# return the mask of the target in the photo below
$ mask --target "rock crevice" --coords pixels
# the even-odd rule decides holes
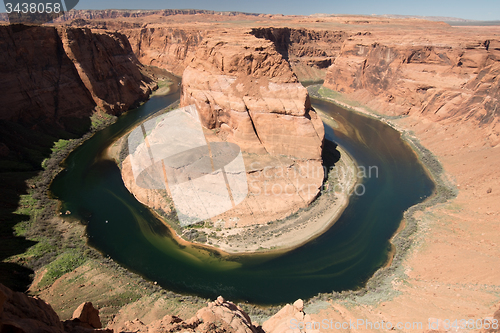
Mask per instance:
[[[2,104],[0,119],[22,123],[29,126],[44,124],[66,128],[74,124],[75,119],[89,118],[96,107],[108,113],[117,115],[136,105],[147,98],[156,84],[147,76],[141,73],[142,66],[136,59],[126,37],[119,33],[94,33],[88,29],[41,27],[29,27],[21,25],[0,26],[0,70],[2,74],[0,103]]]

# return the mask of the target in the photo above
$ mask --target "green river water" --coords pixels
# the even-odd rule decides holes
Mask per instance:
[[[382,122],[348,111],[328,102],[312,99],[313,106],[334,118],[342,130],[335,130],[325,125],[326,137],[340,145],[355,159],[359,166],[377,166],[378,175],[363,179],[364,195],[351,197],[349,205],[339,219],[327,232],[303,246],[285,253],[222,257],[215,253],[193,247],[181,246],[171,239],[169,230],[145,207],[128,192],[123,183],[118,166],[112,161],[103,158],[103,151],[116,139],[145,119],[179,99],[178,87],[176,82],[173,91],[167,96],[154,96],[144,105],[121,116],[116,123],[99,132],[70,154],[65,162],[64,169],[53,182],[51,188],[52,194],[63,202],[62,211],[70,210],[72,214],[86,223],[89,244],[128,268],[172,291],[212,298],[221,295],[233,301],[246,301],[259,304],[276,304],[314,296],[318,293],[359,288],[387,261],[390,248],[389,240],[398,228],[404,211],[432,194],[434,186],[413,151],[401,138],[399,133]]]

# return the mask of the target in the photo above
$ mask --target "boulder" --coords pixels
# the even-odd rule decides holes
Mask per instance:
[[[95,309],[91,302],[85,302],[80,305],[74,312],[72,318],[73,320],[77,319],[82,323],[87,324],[94,328],[102,328],[102,326],[99,315],[99,310]]]
[[[63,325],[58,316],[49,304],[38,298],[28,296],[22,293],[13,291],[1,284],[0,285],[0,324],[2,324],[2,332],[49,332],[60,333],[64,332]]]
[[[304,304],[300,298],[292,304],[294,305],[289,304],[285,305],[280,311],[263,323],[262,328],[266,333],[300,332],[313,333],[319,332],[320,331],[303,323],[312,323],[312,318],[304,312]],[[300,322],[304,324],[300,328],[298,324]]]

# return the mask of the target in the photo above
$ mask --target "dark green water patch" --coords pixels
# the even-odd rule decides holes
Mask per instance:
[[[390,247],[389,240],[399,226],[404,211],[432,194],[434,187],[412,150],[400,137],[399,133],[383,123],[345,110],[330,103],[312,99],[314,105],[333,117],[339,125],[339,129],[326,128],[327,138],[338,143],[355,158],[359,166],[372,171],[372,176],[363,180],[363,195],[351,197],[349,205],[336,224],[321,236],[301,247],[283,254],[266,254],[224,257],[194,246],[181,246],[173,240],[168,229],[127,191],[120,176],[120,171],[114,162],[102,158],[102,152],[113,140],[132,128],[139,122],[176,100],[179,96],[177,92],[167,96],[154,97],[144,105],[120,118],[117,123],[98,133],[73,152],[66,161],[65,169],[54,181],[51,190],[63,203],[62,211],[68,210],[88,224],[87,231],[90,244],[126,267],[173,291],[213,298],[219,295],[234,301],[245,301],[261,304],[274,304],[293,301],[299,298],[308,298],[320,293],[360,288],[386,262]]]

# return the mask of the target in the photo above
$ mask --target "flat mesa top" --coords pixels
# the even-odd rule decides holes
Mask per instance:
[[[465,43],[472,39],[485,38],[497,38],[500,34],[500,26],[451,26],[444,22],[427,20],[423,18],[396,18],[380,16],[345,15],[331,15],[292,16],[264,14],[249,14],[233,12],[226,12],[194,11],[189,14],[178,14],[173,10],[144,11],[134,10],[133,18],[127,10],[72,10],[48,25],[79,27],[88,27],[98,30],[116,30],[120,31],[125,29],[171,27],[173,29],[190,29],[217,33],[222,37],[224,33],[230,33],[236,30],[249,31],[253,28],[264,27],[341,31],[352,34],[365,40],[372,39],[379,42],[386,41],[395,42],[406,45],[440,45],[453,46]],[[0,25],[8,24],[7,15],[0,12]]]

